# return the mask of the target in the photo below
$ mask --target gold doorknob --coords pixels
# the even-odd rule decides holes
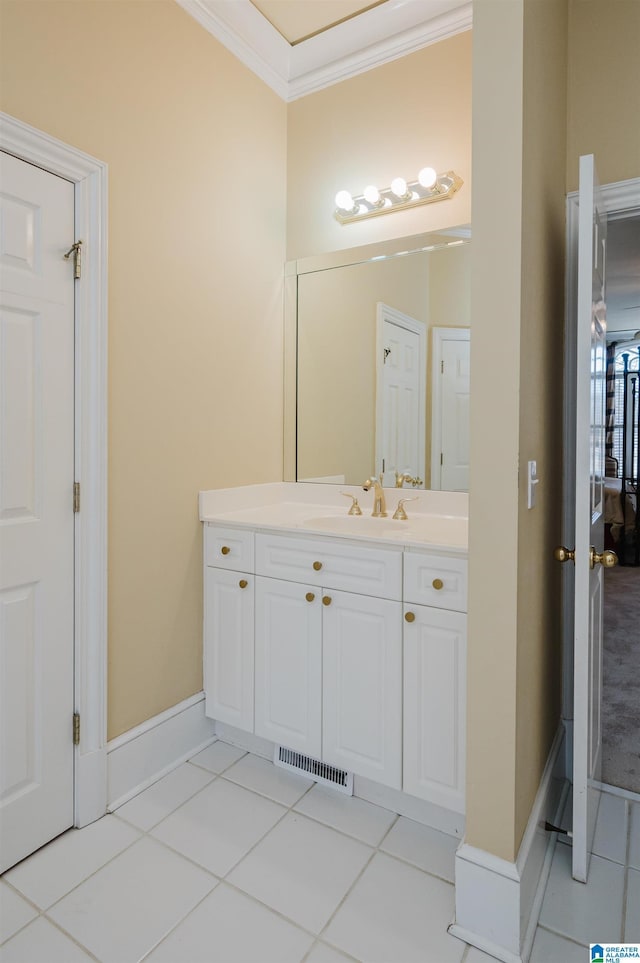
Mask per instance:
[[[437,578],[432,581],[432,585],[435,590],[440,590],[442,589],[444,584],[442,580],[439,578]]]
[[[230,547],[226,546],[224,546],[221,548],[221,552],[224,556],[225,555],[229,554],[231,550]]]
[[[314,561],[312,566],[315,571],[320,571],[322,568],[322,563],[319,561]]]
[[[305,597],[307,602],[313,602],[315,598],[315,594],[311,592],[307,592]]]
[[[239,582],[239,586],[241,589],[245,589],[248,585],[248,581],[242,578]]]
[[[415,614],[412,612],[407,612],[405,615],[405,620],[410,623],[414,622],[415,620]]]
[[[606,568],[611,568],[618,564],[618,557],[615,552],[607,549],[601,553],[597,553],[592,545],[590,551],[590,568],[593,569],[596,564],[601,564]]]
[[[575,561],[575,551],[566,549],[564,546],[558,546],[554,551],[554,557],[558,562]]]
[[[322,600],[323,604],[323,605],[328,606],[330,605],[332,600],[330,596],[323,596]]]

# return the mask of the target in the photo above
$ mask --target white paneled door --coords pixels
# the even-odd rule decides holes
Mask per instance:
[[[434,328],[432,382],[432,469],[431,488],[448,491],[469,491],[469,411],[470,389],[470,330],[466,328]]]
[[[601,725],[603,618],[603,565],[616,561],[614,553],[603,553],[604,531],[605,409],[606,387],[606,321],[605,288],[607,218],[602,208],[593,155],[580,157],[576,350],[576,434],[574,668],[573,823],[572,870],[575,879],[586,883],[599,804],[602,754]]]
[[[5,153],[0,155],[0,720],[0,871],[6,869],[73,824],[74,540],[73,490],[74,470],[74,262],[63,257],[74,241],[74,185]]]
[[[375,465],[376,473],[383,475],[384,484],[394,486],[396,472],[405,473],[423,480],[425,467],[426,328],[423,323],[380,302],[377,307],[378,323],[376,409],[376,442]]]

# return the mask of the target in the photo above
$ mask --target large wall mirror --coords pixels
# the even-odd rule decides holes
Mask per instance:
[[[360,486],[372,473],[383,474],[385,485],[394,486],[397,476],[404,476],[404,487],[468,490],[470,307],[469,261],[471,232],[467,226],[288,263],[287,268],[285,379],[285,479]]]

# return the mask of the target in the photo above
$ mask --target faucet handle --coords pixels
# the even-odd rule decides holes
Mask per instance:
[[[408,517],[404,508],[404,504],[409,501],[413,501],[418,499],[418,495],[413,497],[408,497],[400,498],[395,512],[392,517],[397,520],[407,520]]]
[[[340,494],[344,496],[352,499],[352,503],[347,514],[352,515],[362,515],[362,511],[358,503],[358,499],[354,496],[349,493],[345,492],[340,492]]]

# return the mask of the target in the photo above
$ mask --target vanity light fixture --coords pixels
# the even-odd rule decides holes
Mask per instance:
[[[348,191],[342,190],[337,193],[335,199],[336,208],[335,217],[340,223],[344,224],[397,210],[404,210],[435,201],[450,198],[459,190],[464,181],[452,170],[439,174],[432,168],[425,167],[418,174],[417,180],[407,183],[401,176],[394,179],[389,188],[379,189],[373,185],[367,186],[361,195],[354,196]]]

